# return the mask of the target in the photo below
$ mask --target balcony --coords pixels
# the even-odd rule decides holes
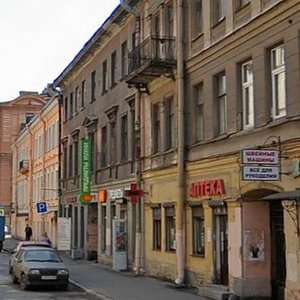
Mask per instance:
[[[138,46],[134,50],[130,52],[128,56],[129,62],[128,73],[129,73],[126,79],[126,83],[130,86],[134,86],[138,88],[143,87],[147,87],[147,84],[156,78],[164,74],[170,77],[173,73],[173,69],[176,65],[175,37],[165,37],[151,36],[146,39]]]
[[[22,174],[27,174],[29,171],[29,160],[23,160],[19,162],[19,172]]]

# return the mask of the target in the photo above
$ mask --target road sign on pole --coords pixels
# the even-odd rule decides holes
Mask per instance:
[[[47,211],[47,206],[46,202],[38,202],[37,205],[37,212],[40,213],[46,213]]]

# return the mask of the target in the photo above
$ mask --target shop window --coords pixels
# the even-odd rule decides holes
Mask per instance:
[[[156,207],[154,208],[153,209],[153,250],[161,250],[161,207]]]
[[[193,254],[195,255],[199,255],[204,256],[205,254],[205,233],[204,220],[204,216],[203,207],[201,206],[196,206],[192,208],[192,214],[193,234]]]
[[[170,206],[172,207],[167,207],[165,208],[166,228],[166,251],[175,251],[176,249],[176,240],[175,221],[175,210],[174,206]]]

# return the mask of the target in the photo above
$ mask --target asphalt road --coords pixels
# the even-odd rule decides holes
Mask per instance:
[[[74,285],[70,284],[68,291],[55,290],[55,288],[33,288],[25,291],[21,290],[18,284],[13,284],[10,276],[8,273],[8,266],[9,254],[1,252],[0,255],[0,300],[39,300],[43,299],[48,300],[66,300],[71,299],[75,300],[96,299],[89,295],[78,287]]]

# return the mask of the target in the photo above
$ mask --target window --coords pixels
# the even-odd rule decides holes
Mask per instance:
[[[204,216],[203,207],[201,206],[196,206],[192,208],[192,214],[193,234],[193,254],[198,255],[205,255],[205,233],[204,220]]]
[[[241,8],[247,4],[250,3],[250,0],[235,0],[235,9],[237,10]]]
[[[107,61],[105,60],[102,64],[102,92],[103,94],[107,92]]]
[[[79,150],[78,135],[75,137],[74,138],[74,174],[75,176],[79,175]]]
[[[275,118],[281,117],[286,115],[286,94],[285,71],[285,52],[284,47],[285,46],[281,45],[271,50],[271,64],[272,86],[272,117]]]
[[[25,123],[28,124],[34,116],[34,113],[30,112],[26,112],[25,115]]]
[[[224,73],[217,75],[216,80],[217,78],[217,109],[218,123],[217,134],[221,135],[222,134],[226,133],[227,128],[227,124],[226,101],[226,77]]]
[[[128,120],[127,115],[126,115],[121,118],[121,160],[124,161],[128,160]]]
[[[69,116],[69,118],[72,118],[74,113],[74,105],[73,98],[73,94],[71,91],[70,96],[70,100],[69,98],[70,103]]]
[[[133,32],[131,38],[131,48],[132,50],[135,49],[136,45],[136,34],[137,33]]]
[[[96,99],[96,71],[93,71],[91,74],[91,102],[95,101]]]
[[[228,0],[215,0],[215,12],[216,22],[220,22],[221,21],[225,18],[226,12],[226,1]]]
[[[243,116],[243,127],[244,129],[255,126],[254,125],[254,105],[253,84],[253,78],[252,61],[247,61],[249,62],[244,63],[241,68],[242,74],[242,94]]]
[[[91,143],[91,171],[92,173],[95,169],[95,166],[94,165],[96,161],[95,158],[95,132],[93,131],[88,133],[88,137]]]
[[[81,107],[83,108],[85,105],[85,80],[83,80],[81,84]]]
[[[174,206],[170,206],[172,207],[167,207],[165,208],[166,220],[166,251],[175,251],[176,249],[176,241],[175,222],[175,211]]]
[[[66,178],[67,176],[67,168],[68,164],[67,161],[67,147],[65,144],[63,147],[63,174],[62,178]]]
[[[107,165],[107,128],[106,126],[102,128],[101,133],[101,166],[103,167]]]
[[[202,0],[193,0],[192,3],[192,10],[191,8],[192,16],[192,33],[193,37],[195,37],[201,33],[202,33],[203,29],[203,11]]]
[[[111,58],[111,86],[114,86],[116,83],[117,65],[117,55],[116,51],[112,53]]]
[[[194,88],[195,109],[196,117],[196,140],[198,141],[202,141],[204,138],[204,108],[203,89],[203,83],[197,84]]]
[[[75,97],[74,101],[75,113],[77,113],[78,106],[79,92],[79,87],[77,86],[75,90]]]
[[[166,8],[166,12],[167,22],[166,34],[169,38],[170,37],[174,36],[174,22],[173,7],[171,3],[168,3],[168,4]]]
[[[103,254],[106,250],[106,225],[107,227],[106,221],[107,217],[106,210],[106,206],[101,206],[101,252],[103,252]]]
[[[166,122],[166,150],[168,150],[175,147],[175,118],[174,103],[174,99],[173,97],[166,100],[165,101]]]
[[[73,176],[73,144],[69,145],[69,161],[68,165],[69,167],[68,172],[68,176],[71,177]]]
[[[111,165],[114,165],[116,162],[116,151],[117,147],[116,142],[116,123],[114,122],[113,121],[110,125],[110,136],[110,161]]]
[[[159,108],[159,104],[154,104],[152,107],[152,141],[153,153],[157,153],[160,149],[160,117]]]
[[[127,45],[127,41],[126,41],[122,43],[121,50],[121,75],[123,76],[127,75],[128,71],[128,60]]]
[[[153,250],[161,250],[161,207],[156,207],[154,208],[153,209]]]
[[[66,122],[68,119],[68,97],[65,97],[64,102],[64,121]]]

